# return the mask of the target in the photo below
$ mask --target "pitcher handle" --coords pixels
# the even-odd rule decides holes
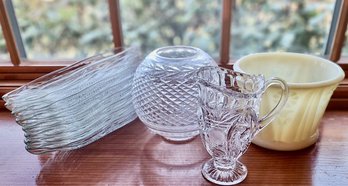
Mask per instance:
[[[259,125],[261,130],[263,128],[266,126],[274,120],[276,115],[278,114],[285,105],[287,101],[288,97],[288,92],[289,92],[287,83],[283,80],[279,78],[273,77],[266,81],[266,88],[264,92],[271,86],[274,85],[278,85],[281,87],[282,91],[281,96],[275,107],[268,113],[265,115],[258,121],[260,125]]]

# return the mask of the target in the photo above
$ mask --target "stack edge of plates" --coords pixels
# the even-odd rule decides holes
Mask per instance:
[[[3,96],[6,103],[5,105],[12,113],[16,118],[16,122],[21,125],[25,135],[25,140],[26,148],[30,153],[37,154],[60,150],[70,150],[80,148],[93,142],[134,120],[137,116],[132,104],[131,91],[133,78],[135,71],[141,60],[139,49],[135,47],[123,49],[115,49],[107,53],[99,54],[43,76]]]

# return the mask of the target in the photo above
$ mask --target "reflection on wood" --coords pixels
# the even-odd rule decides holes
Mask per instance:
[[[38,156],[30,154],[24,150],[23,135],[20,126],[16,125],[12,116],[7,112],[0,112],[0,146],[2,150],[0,154],[0,185],[50,185],[54,184],[61,185],[66,184],[95,185],[99,184],[122,185],[207,185],[211,184],[202,177],[200,171],[202,163],[210,158],[198,137],[186,143],[178,144],[168,142],[149,132],[141,122],[137,120],[115,132],[90,145],[78,150],[66,152],[59,152]],[[321,137],[317,144],[303,150],[291,152],[280,152],[268,150],[252,145],[241,160],[248,168],[248,175],[242,184],[267,184],[320,185],[348,185],[348,179],[348,134],[348,112],[330,111],[325,114],[321,124]]]

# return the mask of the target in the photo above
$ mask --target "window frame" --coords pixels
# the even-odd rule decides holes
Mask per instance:
[[[36,78],[70,64],[75,60],[48,61],[30,60],[27,59],[19,31],[18,25],[11,0],[0,0],[0,23],[6,43],[7,50],[10,56],[10,63],[0,64],[0,97],[7,92],[16,88]],[[324,53],[324,57],[338,63],[344,69],[346,76],[348,73],[348,57],[341,57],[342,49],[344,45],[345,33],[347,29],[348,13],[348,1],[344,0],[336,0],[333,19]],[[222,0],[220,47],[220,55],[218,61],[219,65],[225,67],[232,68],[234,62],[230,57],[231,27],[233,12],[234,0]],[[108,0],[110,20],[114,47],[123,47],[122,24],[120,14],[120,9],[119,0]],[[329,105],[329,109],[348,109],[348,77],[342,81],[334,93]],[[3,101],[0,99],[0,109],[3,108]]]

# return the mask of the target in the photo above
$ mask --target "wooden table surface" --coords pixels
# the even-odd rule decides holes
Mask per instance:
[[[20,126],[15,123],[13,117],[7,112],[0,112],[0,185],[68,185],[72,184],[85,185],[211,185],[201,175],[200,171],[202,163],[210,158],[202,146],[199,136],[188,143],[178,144],[170,143],[149,132],[141,122],[137,120],[96,142],[81,149],[68,152],[60,152],[44,155],[32,155],[25,150],[23,141],[24,137]],[[241,160],[248,168],[248,175],[241,185],[280,185],[284,184],[303,185],[348,185],[348,111],[330,111],[325,114],[321,124],[321,135],[318,143],[306,149],[292,152],[276,152],[251,145],[247,152],[242,156]]]

